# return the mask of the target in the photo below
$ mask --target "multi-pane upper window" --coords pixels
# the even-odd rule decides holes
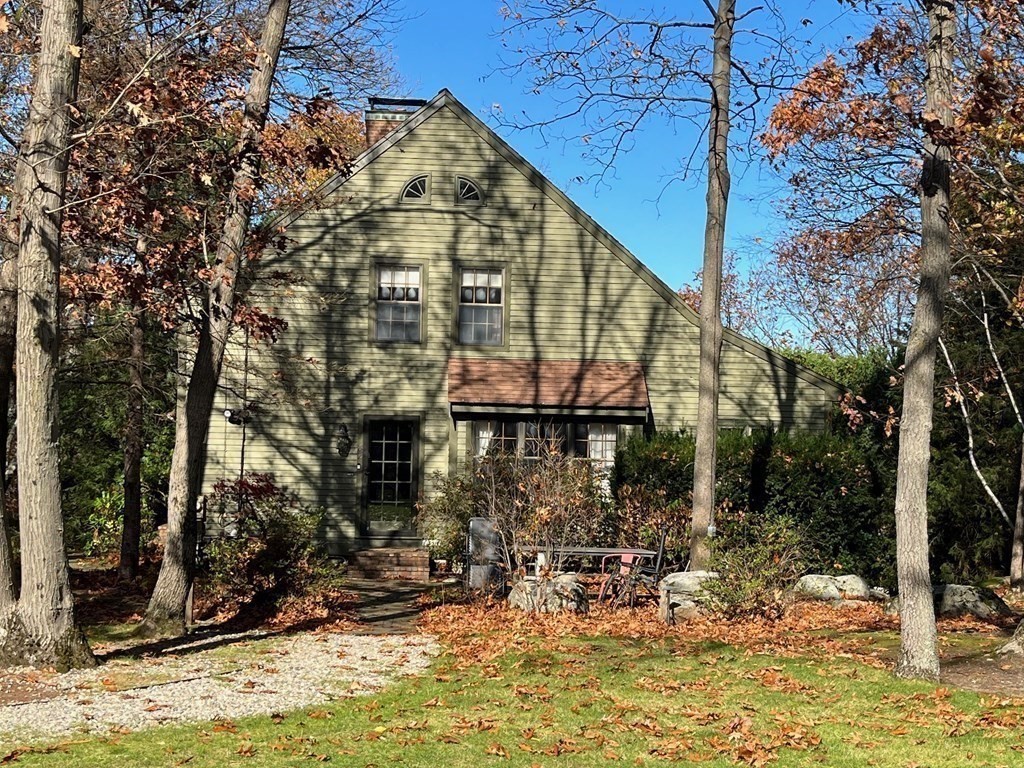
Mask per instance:
[[[482,193],[478,184],[470,179],[460,176],[455,176],[456,188],[456,204],[474,205],[482,203],[483,199]]]
[[[419,266],[382,266],[378,272],[376,324],[376,340],[388,342],[398,341],[419,342],[421,337],[420,327],[421,319],[421,272]]]
[[[461,276],[458,320],[460,344],[501,345],[503,341],[503,271],[498,270],[463,269]]]
[[[426,174],[414,178],[407,183],[403,189],[400,198],[404,202],[428,202],[429,196],[429,178]]]

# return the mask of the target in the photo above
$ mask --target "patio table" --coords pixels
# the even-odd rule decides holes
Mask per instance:
[[[604,559],[610,557],[620,557],[624,555],[631,555],[639,559],[646,558],[653,558],[657,556],[657,552],[652,550],[643,548],[620,547],[561,546],[552,548],[555,555],[584,557],[598,557]],[[535,554],[537,558],[536,565],[541,568],[546,564],[546,548],[540,547],[525,547],[522,552],[529,554]]]

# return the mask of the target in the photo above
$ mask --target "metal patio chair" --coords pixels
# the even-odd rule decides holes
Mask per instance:
[[[657,598],[659,581],[664,559],[667,530],[661,530],[657,554],[653,562],[645,564],[644,559],[631,555],[620,555],[618,569],[609,573],[602,582],[598,599],[608,599],[612,608],[627,607],[634,607],[641,595],[645,598]],[[603,560],[602,571],[606,567]]]

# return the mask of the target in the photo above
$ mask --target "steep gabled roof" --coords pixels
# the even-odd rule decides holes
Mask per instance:
[[[347,173],[335,175],[318,190],[317,198],[322,199],[342,186],[346,181],[387,151],[441,109],[446,107],[576,222],[617,257],[651,288],[694,325],[699,326],[699,317],[680,296],[534,166],[477,117],[447,89],[442,89],[438,94],[395,129],[357,157]],[[724,329],[723,340],[825,391],[835,399],[844,389],[835,382],[764,346],[729,329]],[[303,214],[302,210],[282,215],[272,224],[284,229]]]

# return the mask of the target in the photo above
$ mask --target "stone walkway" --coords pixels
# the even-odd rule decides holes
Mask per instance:
[[[420,605],[420,598],[428,592],[432,585],[427,583],[404,581],[382,581],[362,579],[348,579],[345,583],[345,589],[359,596],[357,611],[360,621],[366,627],[355,632],[373,635],[405,635],[418,633],[417,621],[422,609]]]

